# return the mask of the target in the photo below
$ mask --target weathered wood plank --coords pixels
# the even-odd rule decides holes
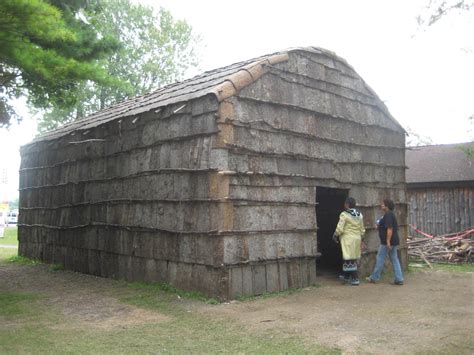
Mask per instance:
[[[265,265],[253,265],[252,267],[251,265],[253,280],[253,294],[257,295],[262,294],[266,292],[266,280]]]
[[[236,298],[243,295],[243,277],[242,268],[240,267],[235,267],[230,269],[230,289],[229,294],[230,292],[231,297]]]
[[[279,275],[278,264],[276,263],[269,263],[267,264],[266,265],[266,292],[275,292],[280,290],[280,284]]]
[[[416,226],[420,229],[430,234],[440,235],[452,233],[466,229],[472,225],[473,221],[470,215],[473,212],[469,206],[473,204],[474,196],[474,188],[450,187],[443,188],[420,188],[408,189],[409,210],[408,223]]]
[[[248,296],[246,295],[251,295],[255,294],[253,290],[253,276],[252,269],[250,265],[245,265],[241,267],[242,269],[242,294]]]

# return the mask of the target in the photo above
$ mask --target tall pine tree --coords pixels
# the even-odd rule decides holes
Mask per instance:
[[[75,94],[78,102],[74,105],[66,108],[57,106],[45,114],[40,122],[39,127],[41,131],[50,130],[64,123],[80,118],[125,99],[146,93],[178,80],[182,79],[188,68],[197,65],[198,60],[197,49],[199,38],[193,34],[192,29],[185,21],[175,20],[169,12],[162,8],[156,13],[149,7],[133,3],[129,0],[105,0],[101,3],[102,11],[91,12],[88,17],[91,24],[103,37],[112,37],[121,43],[121,48],[100,61],[101,67],[109,76],[119,78],[120,82],[113,84],[88,81],[76,87]]]
[[[112,78],[96,63],[97,59],[119,48],[118,42],[110,37],[97,35],[96,30],[88,24],[83,12],[100,13],[99,2],[88,0],[63,0],[59,1],[29,0],[1,0],[0,8],[0,126],[8,126],[13,119],[19,119],[11,104],[11,100],[25,95],[31,105],[38,108],[67,108],[75,105],[77,101],[75,93],[77,86],[88,80],[106,85],[120,85],[118,80]]]

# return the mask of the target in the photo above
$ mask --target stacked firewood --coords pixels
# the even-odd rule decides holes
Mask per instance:
[[[474,238],[474,227],[460,233],[438,236],[433,236],[423,233],[423,237],[419,238],[413,237],[409,237],[407,242],[408,246],[408,255],[412,258],[422,260],[431,266],[431,263],[438,263],[442,262],[447,263],[465,263],[474,262]]]

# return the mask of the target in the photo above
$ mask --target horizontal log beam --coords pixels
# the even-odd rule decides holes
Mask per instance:
[[[68,226],[55,226],[40,224],[29,224],[19,223],[18,226],[24,228],[41,228],[57,230],[67,230],[80,229],[92,227],[112,228],[138,232],[151,232],[175,234],[190,235],[202,234],[209,235],[248,235],[271,234],[300,233],[308,233],[317,232],[318,228],[296,229],[286,229],[264,230],[218,230],[196,231],[178,231],[140,226],[122,225],[97,222],[91,222],[87,224]]]
[[[393,133],[402,133],[398,130],[395,130],[381,125],[375,124],[370,124],[362,123],[356,120],[347,118],[347,117],[329,115],[329,114],[312,110],[299,106],[291,104],[285,103],[266,100],[259,98],[252,97],[248,96],[240,96],[239,94],[238,99],[240,100],[258,103],[264,103],[269,105],[278,106],[311,114],[334,119],[339,119],[355,124],[357,124],[363,127],[373,127],[377,128]]]
[[[264,120],[247,121],[243,121],[236,119],[231,120],[227,120],[237,127],[247,128],[252,130],[265,132],[272,133],[279,133],[292,136],[306,139],[315,140],[331,143],[338,144],[342,144],[350,146],[354,146],[371,148],[390,149],[402,151],[405,151],[405,147],[397,146],[385,146],[355,143],[351,141],[334,139],[322,137],[316,135],[285,129],[273,126],[268,122]],[[253,126],[252,123],[262,123],[271,128],[269,129],[265,129]]]
[[[316,206],[318,203],[314,203],[291,201],[279,201],[236,198],[225,198],[221,199],[114,199],[80,203],[72,204],[66,204],[49,207],[45,206],[25,207],[20,207],[20,211],[41,210],[55,210],[65,208],[71,208],[95,205],[112,204],[128,204],[137,203],[141,204],[152,203],[177,203],[179,204],[184,203],[188,204],[193,203],[227,203],[232,202],[234,206],[261,205],[299,206]]]
[[[216,172],[218,169],[198,169],[176,168],[166,168],[162,169],[155,169],[142,171],[138,173],[122,176],[117,176],[108,178],[98,179],[94,179],[75,181],[69,181],[65,183],[46,185],[31,186],[20,188],[19,191],[32,190],[37,189],[58,187],[70,185],[76,185],[89,183],[102,182],[109,182],[117,180],[123,180],[146,176],[162,174],[183,173],[201,173]]]

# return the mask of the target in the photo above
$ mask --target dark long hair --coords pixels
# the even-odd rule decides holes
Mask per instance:
[[[393,211],[395,206],[394,202],[390,199],[389,198],[385,198],[384,200],[383,198],[383,204],[391,211]]]
[[[345,201],[345,202],[349,207],[350,208],[355,208],[356,206],[356,201],[355,199],[351,197],[347,197]]]

